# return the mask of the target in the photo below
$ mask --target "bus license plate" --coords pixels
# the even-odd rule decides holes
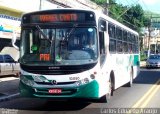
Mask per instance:
[[[52,94],[58,94],[62,93],[62,90],[60,89],[49,89],[48,92]]]

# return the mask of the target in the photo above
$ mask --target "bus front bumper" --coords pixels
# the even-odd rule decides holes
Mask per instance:
[[[22,82],[20,80],[19,90],[20,88],[20,95],[23,97],[34,97],[39,98],[56,99],[71,99],[78,98],[95,99],[99,99],[99,86],[96,80],[93,81],[87,84],[76,87],[62,88],[58,88],[61,89],[61,93],[55,94],[49,93],[49,89],[52,89],[50,88],[37,88],[31,87],[27,85],[26,85]]]

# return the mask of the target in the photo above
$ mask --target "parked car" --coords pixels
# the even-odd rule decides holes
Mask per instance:
[[[20,68],[19,63],[12,58],[9,54],[6,54],[0,53],[0,76],[10,75],[14,75],[19,76]]]
[[[160,55],[154,54],[155,55],[150,55],[147,60],[146,63],[146,67],[149,68],[159,68],[160,66]]]

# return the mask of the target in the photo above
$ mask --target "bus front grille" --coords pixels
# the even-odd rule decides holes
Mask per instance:
[[[57,82],[56,85],[65,85],[69,84],[73,84],[77,81],[73,81],[71,82]],[[54,85],[56,84],[54,84],[51,82],[35,82],[36,84],[45,85]]]

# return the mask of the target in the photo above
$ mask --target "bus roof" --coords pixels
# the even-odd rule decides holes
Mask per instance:
[[[121,27],[126,30],[135,34],[138,35],[138,32],[135,31],[121,23],[106,15],[102,13],[97,12],[99,11],[94,11],[96,12],[96,15],[98,15],[97,19],[101,18],[100,17],[112,23],[112,24],[116,24],[114,25]]]
[[[30,12],[26,13],[25,12],[22,16],[30,14],[28,15],[33,14],[39,13],[42,12],[46,13],[45,12],[58,11],[65,11],[63,10],[70,11],[76,11],[74,10],[81,11],[89,11],[96,12],[93,10],[82,9],[74,8],[57,8],[55,9],[43,10]]]

